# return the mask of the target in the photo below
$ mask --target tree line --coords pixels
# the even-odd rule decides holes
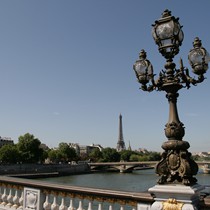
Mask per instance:
[[[113,148],[108,148],[110,147],[105,148],[100,151],[98,148],[94,148],[89,154],[84,153],[80,154],[76,154],[78,152],[67,143],[61,142],[56,149],[49,149],[48,147],[44,147],[40,140],[30,133],[26,133],[25,135],[18,137],[18,144],[7,144],[3,145],[0,149],[0,163],[5,164],[30,163],[44,163],[47,159],[49,163],[68,163],[73,161],[78,162],[76,161],[81,161],[104,162],[108,162],[131,161],[158,161],[161,157],[160,153],[156,152],[140,152],[128,150],[124,150],[120,152]]]

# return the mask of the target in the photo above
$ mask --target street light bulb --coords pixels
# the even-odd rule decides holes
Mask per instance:
[[[172,58],[179,52],[179,46],[181,46],[184,36],[182,29],[181,30],[182,26],[179,24],[178,19],[173,16],[171,16],[171,12],[169,10],[165,10],[162,15],[162,16],[159,20],[155,21],[155,23],[152,30],[152,35],[156,43],[159,47],[159,50],[162,55],[167,59]]]
[[[146,52],[144,50],[140,50],[142,51],[139,54],[139,60],[137,60],[133,66],[133,68],[136,74],[136,76],[139,82],[140,83],[144,85],[146,85],[153,76],[153,69],[152,65],[149,60],[146,59]]]
[[[194,48],[191,50],[190,51],[188,56],[189,62],[192,68],[194,73],[198,75],[202,75],[207,71],[208,67],[208,63],[210,60],[210,56],[206,49],[202,47],[202,45],[201,40],[197,37],[196,37],[193,43]]]

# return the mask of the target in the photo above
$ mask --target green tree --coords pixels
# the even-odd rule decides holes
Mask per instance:
[[[89,155],[89,159],[90,157],[91,161],[96,162],[100,162],[103,156],[102,157],[102,152],[98,149],[100,148],[94,148]]]
[[[20,154],[21,161],[24,163],[33,163],[42,162],[43,160],[43,150],[44,149],[40,148],[41,143],[39,139],[35,138],[32,134],[27,133],[24,135],[19,137],[17,145],[18,150]]]
[[[79,160],[82,161],[86,161],[90,159],[88,154],[86,153],[81,153],[79,157]]]
[[[157,152],[151,152],[143,153],[139,152],[141,153],[133,153],[130,157],[130,161],[159,161],[161,158],[161,154]]]
[[[58,163],[59,161],[59,153],[58,155],[59,151],[58,150],[52,149],[48,151],[48,157],[50,161],[54,163]]]
[[[6,163],[13,164],[19,162],[19,153],[16,145],[12,144],[5,144],[7,145],[3,145],[0,149],[0,160],[2,163]]]
[[[141,161],[149,161],[149,156],[147,155],[139,155],[139,156],[138,160]]]
[[[75,149],[71,147],[66,143],[63,142],[59,144],[58,151],[62,162],[69,162],[76,159],[77,157],[77,155]]]
[[[121,160],[125,161],[129,161],[130,160],[130,156],[135,152],[133,152],[129,150],[124,150],[120,152],[120,154]]]
[[[103,162],[119,162],[120,160],[120,155],[116,150],[116,149],[111,148],[107,147],[109,148],[104,148],[102,151],[102,156]]]
[[[161,158],[161,154],[157,152],[150,152],[148,156],[149,161],[159,161]]]
[[[137,154],[132,154],[130,157],[130,161],[133,162],[139,161],[139,155]]]

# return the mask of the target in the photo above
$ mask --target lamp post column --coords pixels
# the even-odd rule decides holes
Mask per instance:
[[[177,99],[179,94],[177,93],[167,93],[166,96],[167,100],[168,98],[169,106],[169,118],[168,122],[165,127],[165,134],[169,141],[170,140],[182,140],[183,137],[185,133],[183,125],[180,121],[179,119],[177,107]]]
[[[177,102],[178,92],[171,92],[166,94],[169,104],[169,119],[166,125],[165,130],[165,134],[168,139],[169,140],[163,143],[162,147],[165,151],[163,152],[161,161],[157,164],[156,169],[156,173],[161,176],[158,182],[159,184],[172,183],[181,183],[185,185],[192,185],[196,183],[197,179],[192,176],[196,175],[198,171],[198,167],[195,161],[191,157],[191,153],[188,152],[188,149],[190,146],[188,142],[181,139],[184,137],[185,132],[183,123],[179,119],[177,108]]]

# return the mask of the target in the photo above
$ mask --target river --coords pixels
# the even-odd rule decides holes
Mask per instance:
[[[86,187],[100,188],[104,189],[117,190],[127,191],[140,192],[147,191],[147,189],[155,185],[158,178],[158,177],[155,173],[154,169],[148,169],[146,170],[142,170],[134,171],[131,173],[124,173],[110,172],[104,173],[100,172],[88,174],[78,175],[73,175],[61,177],[57,177],[40,179],[39,180],[47,181],[61,184],[77,186]],[[198,173],[196,176],[197,180],[198,178],[198,183],[202,185],[210,185],[210,174],[206,174]]]

